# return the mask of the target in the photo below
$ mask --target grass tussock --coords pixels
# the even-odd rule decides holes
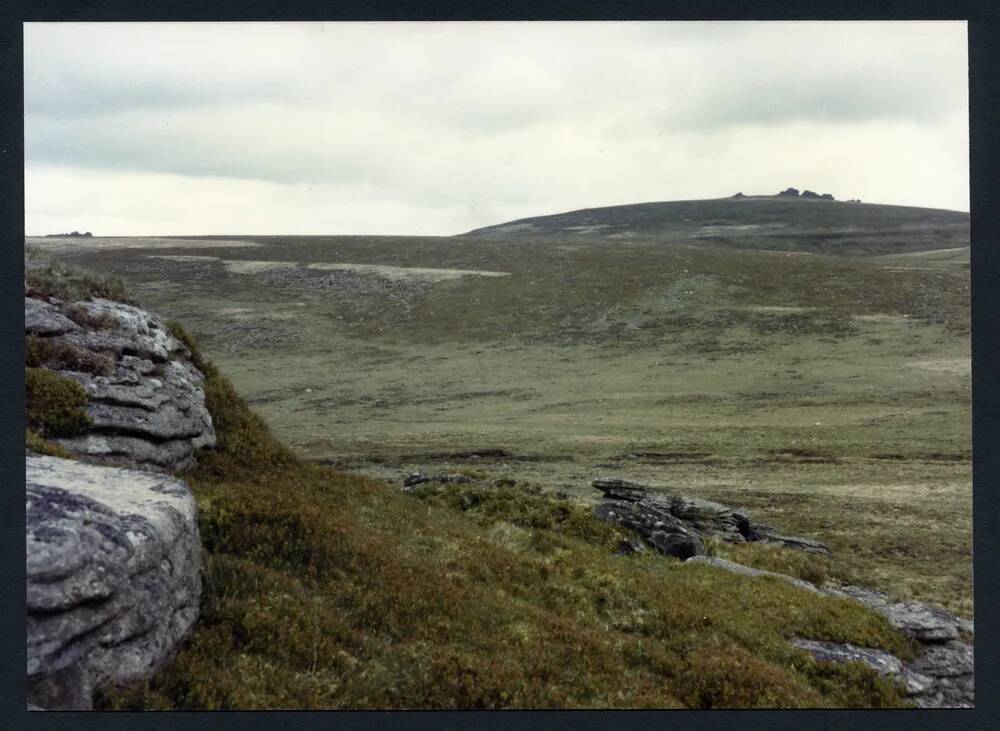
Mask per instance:
[[[831,560],[827,557],[786,549],[772,545],[757,543],[729,544],[715,541],[709,546],[715,556],[756,568],[788,575],[819,585],[825,583],[830,576]]]
[[[788,636],[844,641],[906,654],[909,645],[878,616],[854,603],[817,597],[778,582],[769,583],[655,557],[615,556],[616,529],[598,521],[585,510],[518,486],[426,485],[412,495],[376,481],[300,461],[270,437],[265,427],[176,324],[172,329],[206,373],[207,400],[218,432],[219,448],[201,455],[199,466],[187,476],[199,502],[204,585],[200,622],[178,658],[149,684],[104,692],[97,702],[101,708],[358,708],[812,707],[901,705],[899,691],[868,669],[829,670],[787,644]]]
[[[28,427],[42,437],[70,437],[85,431],[92,424],[84,410],[88,401],[87,394],[80,384],[46,369],[29,367],[26,371],[26,387],[27,421]]]

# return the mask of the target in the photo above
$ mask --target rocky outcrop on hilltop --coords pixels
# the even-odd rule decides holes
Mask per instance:
[[[188,348],[171,334],[162,319],[137,307],[98,298],[77,302],[66,302],[28,290],[24,299],[27,365],[44,368],[81,385],[88,398],[85,412],[90,424],[86,430],[70,435],[48,435],[56,444],[91,461],[133,468],[178,471],[193,467],[197,448],[215,445],[215,431],[205,403],[202,374],[193,363]]]
[[[604,494],[604,500],[595,508],[597,517],[621,525],[634,531],[660,553],[684,559],[707,553],[703,541],[710,538],[730,543],[759,542],[769,543],[817,554],[829,554],[829,548],[812,539],[783,535],[771,526],[753,522],[746,511],[698,498],[652,492],[646,485],[613,478],[598,478],[591,484]]]
[[[65,459],[28,455],[26,468],[27,630],[28,702],[44,709],[90,709],[95,688],[145,680],[172,658],[197,617],[200,594],[200,546],[194,498],[183,480],[147,472],[91,465]]]

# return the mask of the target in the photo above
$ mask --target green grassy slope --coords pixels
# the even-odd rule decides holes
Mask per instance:
[[[103,693],[98,704],[105,708],[363,708],[806,707],[899,705],[898,692],[866,668],[820,665],[785,642],[794,635],[880,647],[905,655],[912,649],[875,614],[851,602],[821,598],[774,580],[754,580],[654,556],[626,558],[614,553],[620,533],[580,507],[523,487],[485,483],[407,495],[384,483],[301,462],[277,442],[216,369],[203,362],[208,403],[219,433],[218,450],[203,453],[197,471],[187,476],[198,498],[204,554],[204,593],[201,618],[193,636],[174,663],[148,685]],[[822,569],[801,564],[791,563],[815,579]]]
[[[751,508],[758,519],[825,540],[835,548],[835,575],[888,591],[899,598],[937,602],[965,616],[971,612],[971,452],[968,247],[864,257],[745,250],[656,240],[627,242],[581,237],[547,241],[412,237],[254,237],[229,239],[142,239],[71,244],[57,258],[125,277],[142,305],[182,320],[279,437],[302,457],[337,461],[343,468],[397,482],[410,470],[440,472],[471,466],[448,453],[493,448],[528,457],[479,460],[472,466],[498,478],[522,480],[565,491],[581,504],[593,500],[592,478],[612,473]],[[468,276],[435,282],[317,271],[306,265],[337,263],[504,271],[505,277]],[[287,271],[252,271],[253,262],[276,262]]]
[[[206,578],[202,622],[178,660],[148,687],[117,690],[100,700],[105,707],[242,708],[882,706],[901,703],[899,695],[867,670],[820,666],[785,642],[793,634],[908,652],[901,638],[859,605],[823,599],[773,581],[743,578],[654,556],[616,556],[616,531],[593,520],[587,507],[594,473],[614,472],[751,508],[756,518],[830,542],[835,554],[828,563],[752,546],[726,550],[730,558],[815,579],[828,574],[969,610],[971,531],[968,413],[968,272],[954,254],[851,258],[743,251],[687,244],[565,239],[540,248],[536,242],[459,238],[280,237],[247,239],[243,248],[225,247],[216,239],[177,241],[152,239],[63,250],[60,258],[125,277],[141,305],[184,320],[235,387],[207,364],[209,404],[221,441],[189,478],[199,501]],[[353,275],[328,279],[299,265],[333,262],[500,271],[508,277],[464,277],[431,283]],[[473,484],[405,495],[390,483],[412,468],[468,471]],[[446,455],[468,448],[503,447],[513,456],[469,463]],[[307,462],[304,457],[335,459],[361,474],[350,474]],[[286,262],[291,273],[256,272],[247,262]]]

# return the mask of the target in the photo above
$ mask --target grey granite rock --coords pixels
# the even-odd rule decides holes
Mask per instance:
[[[616,478],[598,478],[593,481],[592,485],[597,489],[602,491],[607,498],[629,501],[630,502],[637,502],[647,497],[647,490],[646,486],[639,483],[624,480]]]
[[[659,540],[663,546],[671,545],[669,554],[684,558],[705,553],[702,541],[709,538],[731,543],[758,541],[818,554],[829,554],[826,545],[812,539],[781,535],[772,527],[753,522],[746,511],[696,497],[665,494],[638,483],[615,478],[597,478],[591,485],[603,493],[604,499],[597,509],[597,517],[615,522],[636,531],[648,542],[652,543],[652,533],[663,524],[668,526],[667,534],[687,536],[683,542]]]
[[[941,643],[956,640],[967,626],[963,620],[941,609],[917,602],[893,602],[882,592],[855,586],[839,587],[840,592],[883,614],[894,627],[917,640],[924,643]]]
[[[660,553],[683,559],[706,553],[706,549],[698,534],[670,512],[669,505],[649,500],[622,500],[606,499],[596,507],[595,514],[600,519],[616,523],[634,531]]]
[[[128,683],[148,678],[173,656],[197,616],[200,593],[200,551],[195,502],[184,481],[162,475],[93,465],[50,457],[28,456],[26,474],[27,612],[27,651],[28,701],[46,709],[89,708],[94,689],[109,684]]]
[[[115,372],[106,374],[59,370],[60,364],[42,364],[81,384],[90,399],[85,410],[93,425],[86,433],[70,438],[52,440],[65,449],[94,461],[115,465],[157,470],[180,471],[195,465],[197,448],[215,446],[214,426],[205,402],[204,377],[194,364],[186,347],[169,333],[161,319],[136,307],[99,299],[81,302],[53,304],[28,297],[25,301],[26,327],[44,328],[48,339],[112,356]],[[71,309],[81,326],[64,316]]]
[[[24,301],[25,313],[25,332],[42,336],[58,335],[70,332],[78,329],[77,324],[64,315],[52,304],[33,298],[25,297]]]
[[[858,662],[867,666],[884,676],[896,679],[903,687],[907,696],[922,696],[933,691],[934,679],[911,669],[893,655],[885,651],[852,645],[801,639],[796,638],[791,641],[792,645],[808,652],[817,660],[828,662]]]

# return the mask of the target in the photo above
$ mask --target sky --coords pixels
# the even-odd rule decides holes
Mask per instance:
[[[301,234],[449,235],[518,218],[605,205],[774,193],[789,186],[870,202],[969,210],[967,42],[965,22],[664,22],[290,23],[25,23],[25,226],[29,236],[88,229],[96,235]]]

